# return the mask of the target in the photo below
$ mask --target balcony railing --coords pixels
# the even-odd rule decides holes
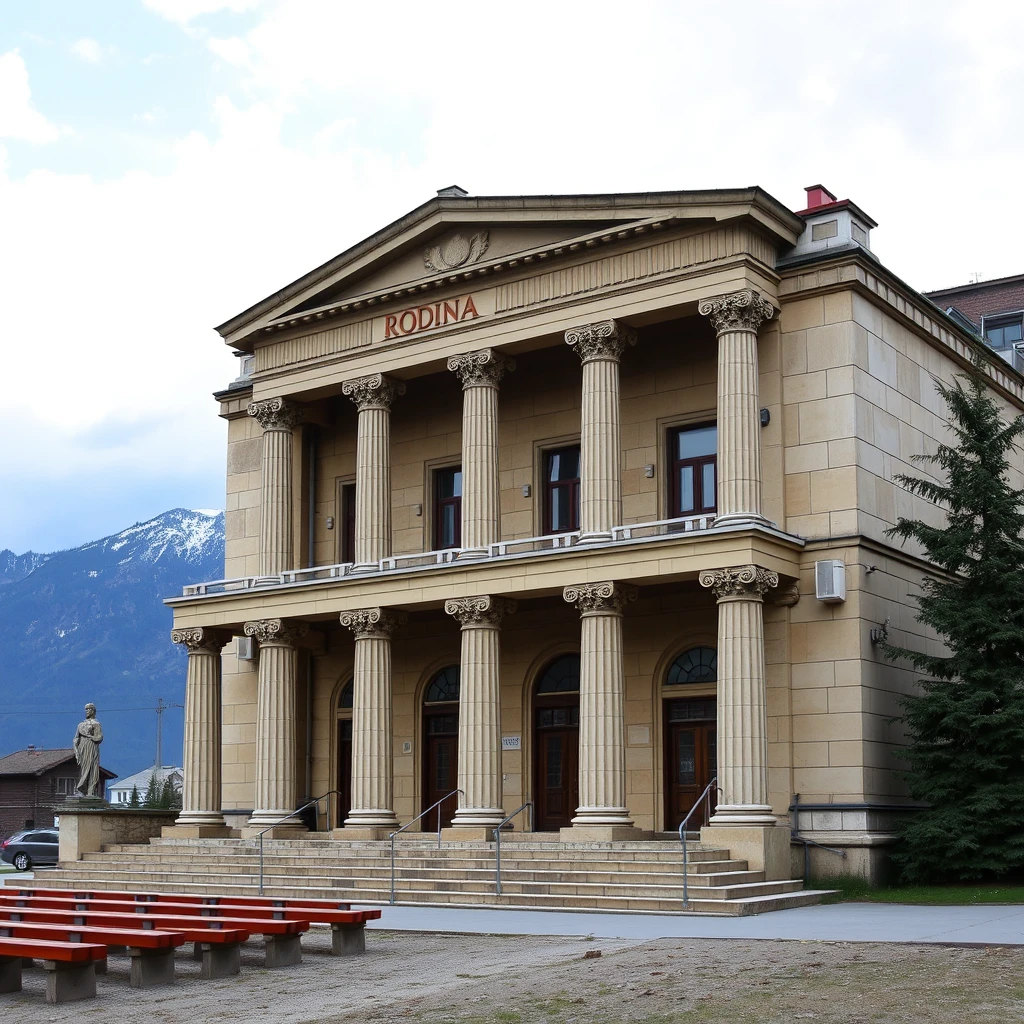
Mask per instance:
[[[355,574],[361,579],[403,570],[424,569],[455,564],[469,565],[525,556],[540,556],[570,549],[579,543],[580,533],[569,533],[499,541],[489,545],[487,557],[460,563],[458,548],[386,557],[371,566],[361,565]],[[355,563],[340,563],[329,565],[287,570],[277,574],[262,576],[248,576],[184,585],[182,597],[192,597],[251,590],[263,587],[303,584],[344,578],[354,574]],[[713,528],[715,520],[713,514],[669,519],[613,527],[611,540],[589,546],[588,549],[613,547],[618,545],[707,531]]]

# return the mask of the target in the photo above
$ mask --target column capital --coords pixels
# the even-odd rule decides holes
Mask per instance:
[[[359,410],[376,408],[389,410],[394,398],[404,394],[406,390],[405,383],[378,373],[342,382],[342,392],[354,402]]]
[[[340,624],[351,630],[356,639],[372,638],[389,639],[393,631],[398,627],[405,624],[407,620],[407,614],[378,607],[346,611],[340,614]]]
[[[269,644],[288,645],[293,645],[308,632],[308,627],[306,623],[279,619],[264,619],[244,622],[244,632],[246,636],[254,637],[261,646]]]
[[[637,340],[636,331],[616,320],[612,319],[584,325],[565,331],[565,341],[570,347],[574,348],[583,363],[595,360],[618,360],[627,345],[635,345]]]
[[[270,430],[290,431],[302,421],[303,417],[302,412],[298,405],[282,397],[275,397],[264,400],[251,402],[248,407],[248,414],[257,420],[265,431]]]
[[[704,570],[699,575],[699,582],[701,586],[712,590],[718,599],[729,598],[737,598],[751,600],[761,600],[765,592],[778,586],[779,579],[778,574],[755,565],[751,564],[715,570]]]
[[[231,640],[231,634],[226,631],[201,627],[184,628],[171,631],[171,639],[172,643],[183,645],[187,650],[189,654],[198,653],[205,653],[220,654],[221,650]]]
[[[583,584],[565,587],[563,591],[563,600],[576,606],[582,616],[593,614],[621,614],[626,604],[637,599],[638,590],[631,585],[612,582],[603,582],[594,584]]]
[[[451,357],[447,360],[447,368],[458,376],[464,389],[475,386],[496,387],[505,373],[515,370],[515,360],[489,348]]]
[[[478,597],[454,599],[445,601],[445,612],[458,620],[462,629],[483,627],[488,628],[498,628],[504,615],[511,614],[516,610],[516,601],[487,595]]]
[[[762,323],[771,319],[776,315],[776,308],[754,289],[744,289],[735,292],[700,301],[698,309],[700,314],[708,317],[718,334],[730,331],[749,331],[756,332]]]

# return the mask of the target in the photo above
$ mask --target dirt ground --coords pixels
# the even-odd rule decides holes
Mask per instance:
[[[0,995],[0,1020],[7,1022],[130,1024],[137,1022],[235,1022],[257,1020],[286,1024],[361,1021],[412,1024],[549,1024],[667,1024],[671,1022],[792,1022],[987,1024],[1024,1021],[1024,948],[960,948],[852,943],[732,940],[589,940],[585,938],[474,936],[368,931],[366,955],[342,960],[328,956],[329,934],[317,931],[304,938],[305,959],[300,966],[266,971],[258,945],[245,948],[240,977],[203,983],[186,946],[179,953],[175,986],[133,991],[128,984],[128,958],[111,957],[108,975],[99,977],[97,999],[58,1006],[45,1005],[43,970],[25,970],[23,993]]]

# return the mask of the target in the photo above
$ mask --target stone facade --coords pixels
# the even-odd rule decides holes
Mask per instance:
[[[256,355],[251,380],[218,396],[228,425],[227,583],[189,589],[173,601],[176,641],[188,646],[195,723],[185,765],[208,782],[193,786],[179,827],[266,826],[307,798],[336,789],[343,836],[382,835],[458,789],[440,816],[467,839],[530,801],[512,827],[562,829],[563,838],[619,838],[673,830],[713,776],[720,790],[709,836],[772,860],[799,804],[799,833],[855,852],[845,864],[816,851],[816,869],[873,872],[907,797],[893,770],[901,735],[890,719],[914,677],[880,658],[870,632],[885,623],[897,644],[936,645],[915,620],[912,594],[926,568],[919,551],[892,546],[884,532],[899,516],[935,514],[893,481],[947,436],[932,377],[948,380],[979,351],[978,343],[882,267],[861,244],[790,257],[808,221],[756,190],[534,200],[439,198],[219,328],[228,345]],[[1008,415],[1024,406],[1024,379],[993,356],[986,372]],[[456,231],[475,237],[486,227],[487,243],[444,272],[422,251],[447,253]],[[816,562],[845,566],[845,601],[816,598]],[[460,546],[436,551],[443,516],[460,515]],[[255,638],[256,649],[227,643],[218,675],[213,647],[228,636]]]

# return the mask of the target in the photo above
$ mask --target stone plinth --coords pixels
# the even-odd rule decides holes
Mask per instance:
[[[104,846],[116,844],[145,844],[152,838],[160,836],[164,828],[173,825],[178,813],[176,809],[164,810],[125,808],[113,808],[104,801],[69,800],[55,808],[59,821],[59,861],[64,862],[80,861],[84,854],[101,850]]]

